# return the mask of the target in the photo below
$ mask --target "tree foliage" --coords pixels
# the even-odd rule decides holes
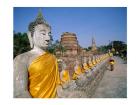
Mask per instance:
[[[22,33],[18,32],[20,33],[14,33],[14,57],[20,54],[30,50],[31,49],[30,46],[29,41],[27,35],[27,33]]]
[[[112,50],[113,51],[114,55],[118,55],[124,58],[128,57],[127,56],[127,44],[125,42],[121,41],[114,41],[110,42],[108,45],[104,45],[99,47],[98,48],[99,53],[106,53],[110,50]],[[14,57],[20,54],[30,50],[31,49],[30,46],[29,41],[27,35],[27,33],[23,33],[17,32],[19,33],[14,33]],[[54,43],[49,45],[48,50],[51,53],[56,55],[56,53],[58,50],[59,52],[60,50],[62,57],[65,51],[66,51],[65,47],[61,44],[59,40],[56,40]],[[90,51],[91,50],[91,46],[87,47],[89,48],[83,48],[87,51]],[[113,46],[114,50],[114,52],[112,49]]]
[[[27,35],[27,33],[23,33],[17,32],[19,33],[14,33],[14,57],[20,54],[30,50],[31,48],[30,49],[30,45]],[[58,51],[58,49],[61,53],[62,56],[63,54],[66,50],[58,40],[56,40],[52,45],[51,42],[48,48],[48,51],[51,53],[56,55],[56,51]]]
[[[99,51],[102,53],[105,53],[109,51],[110,49],[111,53],[112,51],[114,55],[116,55],[120,56],[124,58],[125,57],[126,59],[127,55],[127,44],[125,42],[121,41],[113,41],[108,44],[109,45],[101,46],[99,47]]]
[[[63,56],[64,52],[66,51],[65,47],[61,44],[59,40],[56,40],[55,42],[48,47],[48,50],[51,54],[52,52],[55,56],[56,54],[57,53],[55,52],[60,51],[62,56]]]

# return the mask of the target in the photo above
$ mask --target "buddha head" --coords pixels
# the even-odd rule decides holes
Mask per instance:
[[[95,60],[95,56],[92,56],[92,60]]]
[[[92,60],[90,55],[88,58],[89,63],[91,60]]]
[[[80,63],[78,60],[78,58],[76,58],[75,63],[75,65],[79,65]]]
[[[62,60],[62,72],[64,69],[65,71],[67,66],[65,60]]]
[[[87,57],[84,57],[83,60],[84,63],[87,63]]]
[[[28,36],[31,48],[34,48],[35,46],[42,49],[47,49],[48,46],[51,40],[51,27],[49,25],[44,19],[41,12],[40,11],[36,19],[36,20],[30,23],[28,29]]]

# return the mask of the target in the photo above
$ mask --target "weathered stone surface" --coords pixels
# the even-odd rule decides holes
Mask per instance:
[[[105,71],[106,71],[108,64],[107,66],[107,61],[99,65],[95,68],[94,69],[87,72],[81,75],[80,75],[78,79],[74,81],[74,80],[72,81],[68,84],[65,85],[68,87],[64,88],[61,88],[59,92],[60,92],[59,97],[64,98],[88,98],[92,97],[95,92],[95,91],[98,86],[98,85],[101,80],[103,76]]]
[[[116,63],[115,64],[114,71],[110,71],[110,68],[107,69],[101,81],[98,86],[98,87],[95,92],[92,96],[92,98],[126,98],[127,96],[127,64],[124,64],[122,59],[121,59],[118,57],[114,57]]]

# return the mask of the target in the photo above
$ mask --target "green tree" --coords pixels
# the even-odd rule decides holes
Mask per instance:
[[[114,41],[110,42],[108,45],[100,46],[99,49],[100,53],[105,53],[109,51],[110,49],[114,54],[115,56],[117,51],[117,55],[122,56],[120,57],[126,58],[127,56],[127,44],[125,42],[121,41]],[[113,48],[113,49],[112,50],[112,48]],[[113,52],[113,50],[114,50],[114,51]]]
[[[127,46],[125,42],[121,41],[113,41],[111,42],[113,46],[114,50],[115,48],[115,53],[116,51],[120,53],[118,54],[123,54],[123,56],[127,56],[123,53],[126,52],[127,52]]]
[[[61,52],[61,56],[63,56],[64,52],[66,51],[65,47],[61,44],[59,40],[56,40],[55,42],[48,47],[49,52],[55,54],[56,56],[56,51],[60,51]]]
[[[27,33],[19,33],[21,32],[15,33],[14,31],[14,46],[13,44],[14,48],[14,57],[29,50],[31,49],[30,46],[29,41],[27,35]]]
[[[99,47],[98,48],[99,53],[107,53],[109,48],[107,48],[109,47],[104,45]]]

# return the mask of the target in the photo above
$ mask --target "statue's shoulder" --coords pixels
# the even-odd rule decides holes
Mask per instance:
[[[53,58],[51,59],[57,60],[57,57],[55,55],[48,52],[47,53]]]
[[[17,55],[14,59],[14,62],[19,62],[21,63],[24,62],[22,63],[26,62],[27,64],[27,62],[31,57],[32,55],[30,51]]]

